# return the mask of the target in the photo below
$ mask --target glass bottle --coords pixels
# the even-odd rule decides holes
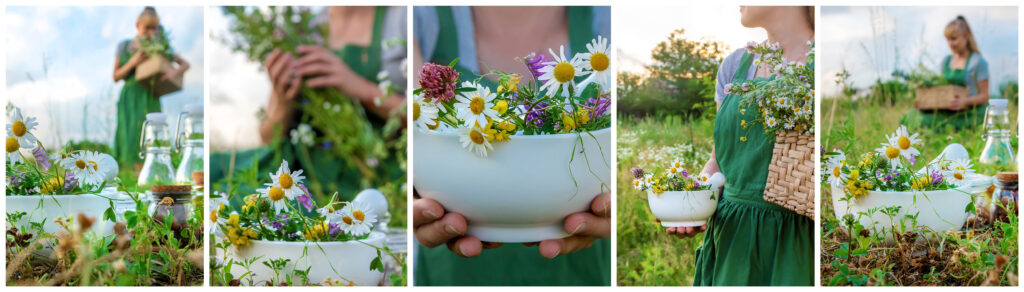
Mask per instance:
[[[177,184],[191,184],[196,191],[202,191],[204,174],[203,147],[204,138],[203,121],[203,104],[190,104],[185,106],[184,111],[179,114],[176,125],[175,148],[182,153],[182,157],[177,169],[175,176],[175,180]]]
[[[979,164],[983,165],[987,165],[998,171],[1016,171],[1016,161],[1014,155],[1014,151],[1010,143],[1010,132],[1011,126],[1006,99],[990,99],[988,108],[986,112],[984,125],[985,133],[983,137],[987,140],[979,158]]]
[[[168,130],[167,119],[166,115],[162,113],[157,112],[147,114],[146,119],[143,123],[143,129],[140,141],[140,157],[145,159],[138,178],[137,184],[139,191],[149,191],[153,186],[166,185],[171,185],[174,181],[174,168],[172,164],[170,155],[171,149],[170,145],[171,137]]]
[[[1018,178],[1016,172],[1002,172],[996,175],[995,188],[992,197],[992,202],[989,206],[989,213],[991,222],[1001,221],[1006,222],[1008,219],[1008,212],[1016,213],[1016,209],[1018,196]]]

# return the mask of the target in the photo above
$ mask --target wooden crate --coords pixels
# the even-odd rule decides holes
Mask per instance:
[[[183,85],[183,75],[178,75],[170,80],[161,80],[163,72],[176,69],[172,61],[163,56],[152,56],[137,66],[135,70],[135,77],[138,82],[157,97],[176,92],[181,90]]]
[[[916,89],[916,104],[918,109],[927,110],[948,108],[949,103],[957,96],[964,98],[968,98],[968,89],[962,86],[952,85],[944,85],[946,86],[925,87]]]

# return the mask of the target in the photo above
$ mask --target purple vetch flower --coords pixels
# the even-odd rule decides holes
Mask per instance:
[[[64,186],[65,192],[69,192],[75,188],[78,184],[78,180],[74,175],[72,172],[68,171],[69,172],[65,172]]]
[[[340,232],[342,231],[339,225],[335,223],[330,223],[329,225],[329,229],[328,234],[333,237],[334,236],[335,236]]]
[[[33,150],[33,154],[36,161],[46,170],[48,170],[51,166],[50,162],[48,160],[48,155],[42,147],[35,147]]]
[[[936,185],[942,182],[944,177],[943,177],[942,173],[938,170],[933,170],[931,174],[932,180],[931,184],[934,185]]]
[[[916,162],[916,155],[911,155],[908,159],[911,164],[915,164]]]
[[[311,212],[314,208],[312,199],[307,188],[303,184],[299,184],[300,188],[304,190],[303,194],[296,198],[296,202],[297,200],[307,211]]]
[[[593,119],[602,115],[606,112],[609,107],[611,103],[610,99],[604,98],[596,98],[598,99],[593,98],[589,98],[586,105],[590,112],[590,118]]]
[[[681,173],[681,176],[684,178],[688,178],[688,174],[689,174],[687,170],[685,169],[683,169]]]
[[[548,59],[545,54],[532,53],[523,59],[525,63],[530,70],[533,75],[534,79],[538,78],[544,74],[539,71],[545,67],[544,63],[552,61],[553,60]]]
[[[322,148],[325,149],[330,149],[332,147],[332,143],[329,141],[324,141],[321,145]]]
[[[732,94],[732,92],[733,84],[731,83],[724,85],[724,93],[727,94]]]
[[[694,182],[694,187],[695,189],[700,188],[701,184],[698,182]]]
[[[631,168],[631,170],[630,170],[632,174],[635,179],[642,179],[644,175],[644,170],[640,168]]]

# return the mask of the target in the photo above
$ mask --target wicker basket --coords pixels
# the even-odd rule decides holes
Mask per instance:
[[[946,86],[925,87],[917,88],[915,91],[915,99],[917,108],[923,110],[940,109],[947,108],[951,101],[957,96],[964,97],[968,97],[968,89],[962,86],[950,85],[944,85]]]
[[[814,164],[813,155],[815,144],[813,133],[803,134],[793,131],[777,131],[773,154],[769,168],[764,196],[764,200],[794,211],[798,214],[814,218],[815,206],[814,179]]]

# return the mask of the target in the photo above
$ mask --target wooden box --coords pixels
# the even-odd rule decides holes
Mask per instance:
[[[927,110],[948,108],[949,103],[957,96],[964,98],[968,98],[968,90],[966,87],[954,85],[947,85],[943,86],[928,87],[916,88],[916,99],[915,103],[918,109]]]
[[[143,86],[157,97],[176,92],[181,90],[183,85],[183,75],[178,75],[170,80],[161,80],[164,72],[176,69],[172,61],[163,56],[152,56],[137,66],[135,70],[135,77],[137,82]]]

